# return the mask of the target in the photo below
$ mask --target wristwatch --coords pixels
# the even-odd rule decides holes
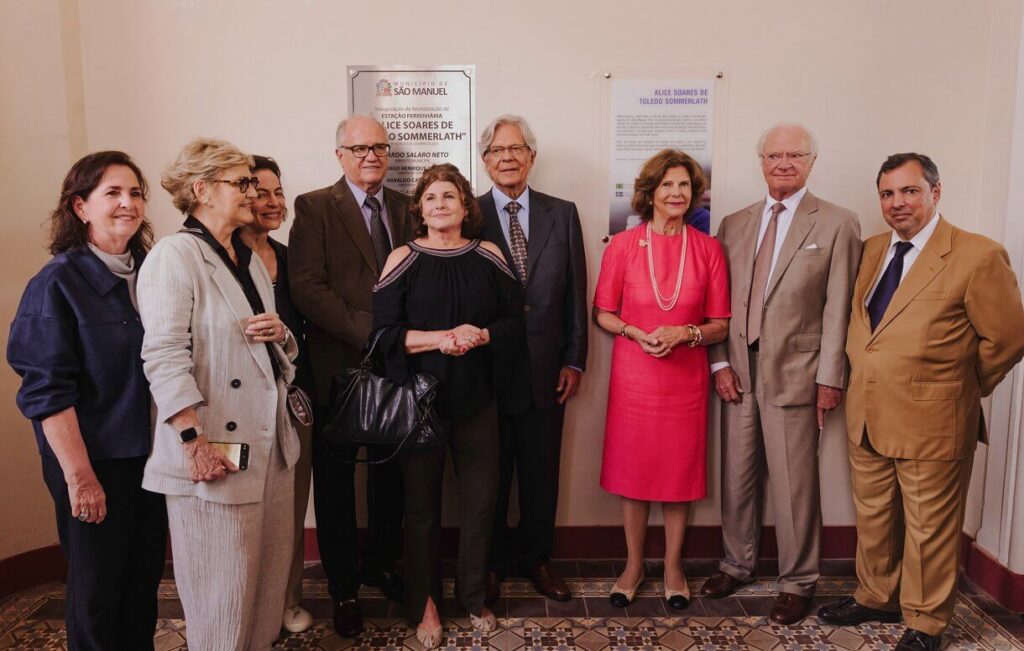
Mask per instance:
[[[195,427],[189,427],[179,432],[180,437],[183,444],[188,443],[194,440],[200,436],[199,430]]]

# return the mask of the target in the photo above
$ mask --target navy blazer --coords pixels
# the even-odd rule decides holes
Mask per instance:
[[[141,359],[143,328],[139,315],[131,303],[127,283],[110,272],[104,263],[84,245],[54,256],[28,284],[11,327],[7,352],[8,363],[23,379],[17,395],[18,408],[32,421],[40,453],[54,457],[43,433],[40,421],[74,405],[84,443],[91,460],[115,459],[148,456],[151,446],[150,394]],[[134,253],[136,269],[141,266],[144,254]]]

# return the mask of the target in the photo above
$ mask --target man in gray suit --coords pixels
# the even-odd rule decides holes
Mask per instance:
[[[550,563],[557,503],[560,455],[565,403],[577,392],[586,361],[588,329],[586,295],[587,270],[579,217],[575,204],[538,192],[526,183],[537,154],[536,141],[528,124],[521,116],[503,115],[492,121],[482,133],[480,144],[483,160],[494,187],[478,199],[483,216],[482,238],[498,244],[523,287],[528,355],[523,356],[510,387],[497,396],[501,445],[499,487],[487,598],[489,604],[498,597],[500,582],[515,566],[532,581],[538,592],[555,600],[568,601],[572,596],[565,582],[551,571]],[[515,531],[507,526],[510,487],[514,468],[518,476],[520,519]]]
[[[763,472],[768,471],[779,551],[778,596],[770,615],[771,620],[788,626],[807,615],[819,574],[821,515],[819,492],[818,439],[827,413],[838,405],[848,376],[844,349],[852,291],[862,248],[856,214],[810,194],[805,185],[817,156],[817,143],[806,127],[782,123],[765,131],[757,146],[768,190],[767,197],[724,219],[717,236],[726,253],[730,269],[732,323],[727,341],[710,348],[710,358],[716,391],[723,401],[722,438],[722,523],[725,557],[716,573],[701,588],[702,597],[722,598],[755,577],[761,531]]]
[[[329,450],[319,434],[327,412],[332,375],[343,369],[359,365],[372,326],[372,290],[389,252],[412,238],[413,224],[407,210],[408,197],[383,186],[389,162],[388,135],[373,117],[355,116],[340,122],[336,134],[336,154],[345,175],[331,186],[297,196],[295,203],[295,220],[289,238],[290,287],[295,305],[309,321],[307,339],[316,388],[316,413],[312,461],[318,544],[334,607],[334,627],[342,637],[353,637],[362,630],[362,617],[355,597],[361,583],[380,587],[390,599],[401,601],[403,587],[394,567],[400,548],[403,511],[401,474],[396,462],[370,466],[367,484],[367,505],[370,540],[359,559],[356,540],[354,465],[337,457],[353,458],[358,450]]]

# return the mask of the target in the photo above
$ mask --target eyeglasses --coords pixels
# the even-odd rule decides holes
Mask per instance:
[[[529,146],[524,144],[519,144],[503,147],[490,147],[483,153],[487,156],[500,158],[507,151],[517,158],[523,156],[532,149]]]
[[[794,153],[772,153],[765,155],[764,154],[760,155],[761,159],[773,165],[776,165],[787,159],[793,163],[800,163],[808,157],[813,156],[813,154],[809,152],[796,152]]]
[[[258,177],[255,176],[251,177],[243,177],[234,181],[217,179],[212,179],[213,182],[229,184],[235,186],[242,194],[246,194],[250,186],[258,187],[259,183]]]
[[[372,149],[374,155],[380,158],[388,156],[391,147],[389,144],[379,143],[372,145],[341,146],[340,148],[349,150],[356,158],[365,158]]]

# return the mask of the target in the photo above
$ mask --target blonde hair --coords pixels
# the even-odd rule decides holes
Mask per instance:
[[[198,180],[213,180],[220,171],[242,164],[251,169],[254,164],[253,157],[243,152],[231,143],[223,140],[199,137],[186,144],[175,161],[164,170],[161,179],[161,186],[171,195],[174,206],[184,214],[191,213],[199,201],[193,189],[194,182]]]

